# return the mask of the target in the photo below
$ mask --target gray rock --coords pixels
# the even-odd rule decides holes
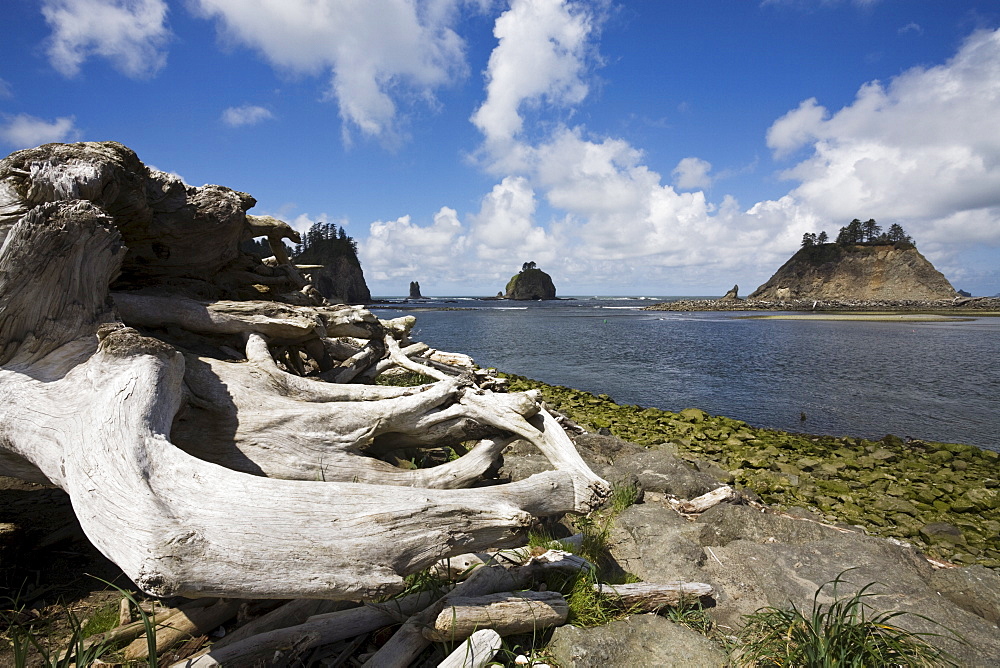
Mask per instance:
[[[794,544],[740,539],[724,545],[708,546],[709,558],[705,560],[703,570],[704,581],[714,586],[719,593],[711,613],[719,625],[737,629],[743,624],[743,616],[765,606],[786,607],[793,604],[806,614],[811,611],[815,592],[842,573],[846,581],[836,591],[837,598],[849,597],[866,585],[876,583],[869,591],[877,595],[864,599],[871,610],[915,613],[895,617],[892,622],[913,632],[939,634],[928,641],[955,656],[962,666],[1000,666],[1000,636],[995,625],[938,594],[931,582],[934,570],[916,549],[881,539],[849,532]],[[835,600],[833,589],[827,585],[818,597],[819,604],[829,605]],[[958,631],[968,641],[964,644],[951,636],[947,629]]]
[[[952,568],[935,571],[931,578],[931,583],[940,594],[961,608],[978,616],[996,625],[1000,625],[1000,573],[980,565],[961,568]]]
[[[700,471],[683,459],[666,450],[643,450],[615,458],[611,464],[603,464],[598,461],[594,462],[595,472],[611,482],[627,479],[635,475],[644,490],[675,495],[684,499],[691,499],[718,488],[722,484],[712,473]]]
[[[840,535],[840,530],[803,518],[798,518],[762,512],[754,507],[721,504],[708,510],[698,519],[697,524],[701,527],[700,536],[700,545],[717,546],[725,545],[736,540],[747,540],[758,542],[800,544]]]
[[[563,626],[555,630],[548,648],[556,664],[562,668],[598,668],[634,666],[655,666],[659,668],[715,668],[727,665],[727,655],[720,647],[699,633],[655,615],[637,615],[600,627],[584,629],[571,626]]]
[[[705,559],[705,552],[698,542],[700,527],[679,516],[673,509],[662,503],[648,502],[630,507],[617,517],[609,533],[608,544],[612,556],[621,568],[645,581],[655,582],[696,581],[701,577],[700,568]]]

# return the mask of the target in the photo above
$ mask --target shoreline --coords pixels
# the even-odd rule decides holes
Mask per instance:
[[[867,533],[912,544],[932,558],[962,565],[980,565],[1000,570],[1000,453],[970,445],[918,440],[906,441],[889,434],[878,441],[848,436],[825,436],[754,427],[743,421],[708,414],[694,407],[675,412],[616,403],[608,396],[542,383],[522,376],[500,374],[510,380],[510,391],[540,389],[546,404],[592,432],[605,433],[650,449],[669,449],[696,468],[705,461],[727,471],[733,485],[756,493],[764,503],[783,509],[803,508],[831,523],[860,527]]]
[[[799,299],[783,301],[755,299],[719,299],[681,300],[657,303],[641,308],[645,311],[762,311],[836,313],[868,313],[872,315],[888,313],[905,313],[939,315],[1000,316],[1000,297],[977,297],[940,300],[827,300]]]

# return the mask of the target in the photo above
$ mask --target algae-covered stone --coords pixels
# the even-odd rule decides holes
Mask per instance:
[[[994,489],[974,488],[965,492],[964,499],[971,503],[979,510],[991,510],[1000,508],[1000,492]]]
[[[920,535],[930,544],[940,544],[944,543],[952,545],[964,545],[966,542],[965,537],[959,529],[951,524],[943,522],[934,522],[923,526],[920,530]]]
[[[694,408],[687,408],[679,412],[679,416],[683,419],[689,422],[699,423],[704,422],[707,417],[706,413],[700,409]]]

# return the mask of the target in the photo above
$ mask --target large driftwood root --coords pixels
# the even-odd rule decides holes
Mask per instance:
[[[93,543],[147,593],[196,597],[365,599],[402,590],[404,577],[453,554],[521,544],[535,517],[590,510],[609,495],[609,485],[588,469],[565,434],[532,393],[499,394],[477,387],[473,375],[449,365],[449,360],[407,340],[413,318],[385,321],[358,307],[278,304],[245,299],[256,292],[240,281],[266,275],[269,269],[242,256],[235,245],[248,234],[289,235],[278,222],[246,219],[251,197],[215,185],[192,189],[166,174],[148,170],[121,144],[52,145],[16,153],[0,162],[0,451],[2,472],[55,483],[68,493],[84,530]],[[532,441],[556,469],[516,483],[471,489],[512,437]],[[405,471],[378,459],[404,448],[442,448],[468,453],[453,461],[427,470]],[[417,370],[434,382],[403,388],[333,382],[374,375],[391,366]]]

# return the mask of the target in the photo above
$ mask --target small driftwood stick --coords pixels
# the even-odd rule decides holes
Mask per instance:
[[[174,615],[163,623],[157,623],[156,638],[156,650],[158,654],[192,637],[205,635],[236,615],[240,604],[238,599],[222,600],[208,607],[195,609]],[[143,659],[148,657],[148,645],[146,639],[142,638],[130,644],[125,650],[124,656],[127,661]]]
[[[297,599],[288,602],[273,610],[251,621],[228,634],[213,644],[212,649],[217,650],[244,640],[253,636],[271,631],[301,624],[309,620],[312,616],[346,609],[359,605],[348,601],[331,601],[319,599]]]
[[[581,570],[590,566],[589,562],[574,555],[556,550],[550,550],[542,555],[530,559],[527,564],[510,570],[491,563],[475,569],[465,581],[458,584],[455,589],[422,612],[409,618],[385,645],[376,652],[364,665],[369,668],[406,668],[430,642],[421,632],[432,626],[440,613],[454,598],[482,596],[499,592],[523,589],[535,577],[546,570]]]
[[[279,628],[252,636],[222,647],[214,646],[205,654],[174,664],[174,668],[213,668],[221,666],[250,666],[259,661],[270,658],[276,651],[293,646],[299,651],[368,633],[384,626],[396,623],[420,611],[432,603],[436,595],[432,592],[422,592],[378,604],[365,604],[360,607],[313,616],[307,622],[284,628]]]
[[[533,632],[550,627],[564,624],[568,617],[568,605],[565,598],[558,592],[521,591],[516,593],[506,592],[476,597],[454,597],[449,599],[448,604],[438,615],[433,626],[423,630],[424,637],[435,642],[457,641],[467,638],[479,629],[493,629],[502,636]]]
[[[474,633],[442,661],[436,668],[481,668],[489,663],[502,646],[502,637],[493,629],[484,629]]]
[[[646,582],[619,585],[597,584],[593,585],[593,590],[597,593],[611,598],[623,608],[640,612],[650,612],[666,606],[675,607],[688,602],[693,602],[703,597],[714,595],[714,589],[709,584],[679,582],[662,584]]]
[[[124,597],[120,600],[119,607],[119,626],[129,624],[133,621],[130,601]]]
[[[682,503],[679,507],[680,512],[690,514],[701,513],[716,505],[725,501],[731,500],[736,497],[737,493],[732,487],[725,485],[689,501]]]

